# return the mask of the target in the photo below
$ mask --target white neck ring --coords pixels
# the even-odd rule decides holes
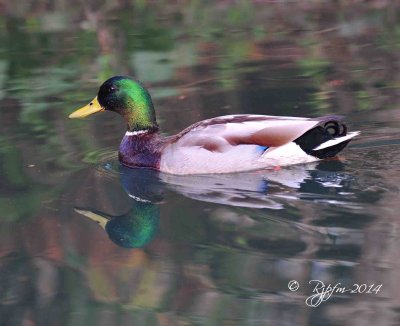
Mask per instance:
[[[125,134],[125,136],[135,136],[144,134],[148,133],[148,130],[139,130],[135,131],[127,131]]]

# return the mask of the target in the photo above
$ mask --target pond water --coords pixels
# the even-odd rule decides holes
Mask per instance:
[[[400,155],[400,11],[395,2],[377,1],[347,4],[238,2],[218,1],[213,3],[124,1],[113,3],[93,1],[85,7],[80,1],[57,1],[51,6],[40,0],[34,5],[7,4],[0,19],[0,126],[0,325],[366,325],[395,325],[400,319],[399,213]],[[174,176],[143,169],[125,169],[118,164],[117,149],[126,127],[119,116],[106,112],[81,121],[68,120],[67,115],[93,98],[103,80],[116,74],[129,74],[141,80],[152,94],[160,125],[165,134],[172,134],[197,121],[219,115],[245,113],[312,117],[332,113],[345,115],[350,129],[362,132],[336,159],[278,169],[225,175]],[[322,283],[340,288],[330,295],[312,297]]]

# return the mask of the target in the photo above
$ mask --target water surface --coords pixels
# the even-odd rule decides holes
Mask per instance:
[[[376,0],[365,4],[272,4],[220,1],[203,5],[193,0],[185,5],[122,1],[113,7],[93,1],[93,7],[59,1],[52,7],[7,5],[1,18],[0,97],[0,211],[0,325],[333,325],[396,324],[400,317],[398,248],[400,244],[398,195],[400,182],[399,79],[399,6]],[[68,114],[94,97],[101,81],[115,74],[130,74],[141,80],[150,89],[162,130],[170,135],[199,120],[220,115],[240,113],[305,116],[309,117],[333,113],[345,115],[350,129],[363,132],[337,159],[279,169],[227,175],[174,176],[141,169],[126,169],[119,165],[116,152],[125,127],[120,117],[107,112],[82,121],[67,120]],[[316,307],[309,307],[305,301],[312,293],[311,279],[354,289],[354,284],[383,285],[373,293],[337,293]],[[300,284],[298,291],[290,291],[287,284],[294,279]]]

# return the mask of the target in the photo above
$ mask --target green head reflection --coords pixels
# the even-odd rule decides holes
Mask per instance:
[[[160,211],[158,206],[149,202],[138,202],[140,201],[134,203],[132,209],[126,214],[119,216],[113,217],[100,212],[96,212],[75,208],[75,211],[84,216],[98,223],[107,233],[110,239],[116,244],[121,247],[128,248],[139,248],[145,246],[153,239],[157,232],[159,225]]]

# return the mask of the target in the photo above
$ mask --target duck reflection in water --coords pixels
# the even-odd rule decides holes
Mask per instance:
[[[159,227],[160,211],[158,206],[154,204],[145,202],[140,202],[136,201],[129,213],[119,216],[110,216],[100,212],[91,211],[75,208],[76,212],[98,223],[107,233],[110,239],[116,244],[121,247],[128,248],[139,248],[144,246],[150,242],[153,239],[157,232]]]
[[[122,171],[121,178],[121,182],[125,189],[129,185],[129,190],[128,194],[131,199],[132,207],[128,213],[117,216],[112,216],[103,212],[87,210],[82,208],[75,208],[76,212],[98,223],[106,232],[111,240],[120,247],[129,248],[139,248],[148,244],[154,237],[159,229],[160,217],[160,208],[158,204],[162,199],[163,187],[154,171],[143,169],[137,169],[128,174]]]
[[[325,187],[325,179],[329,180],[329,188],[336,180],[341,183],[352,178],[340,171],[343,167],[340,162],[328,162],[308,164],[274,171],[259,171],[231,174],[200,175],[186,176],[170,175],[147,169],[140,168],[134,169],[118,166],[118,173],[112,172],[112,178],[117,180],[116,175],[120,176],[120,182],[131,203],[131,208],[128,213],[118,216],[112,216],[104,212],[94,211],[79,207],[75,211],[97,223],[106,231],[110,239],[120,247],[129,248],[139,248],[145,246],[151,242],[158,232],[160,223],[160,206],[167,191],[172,191],[196,200],[234,206],[252,208],[282,209],[289,198],[301,198],[303,193],[313,193],[312,189]],[[317,164],[332,167],[334,171],[330,172],[323,168],[316,168]]]

